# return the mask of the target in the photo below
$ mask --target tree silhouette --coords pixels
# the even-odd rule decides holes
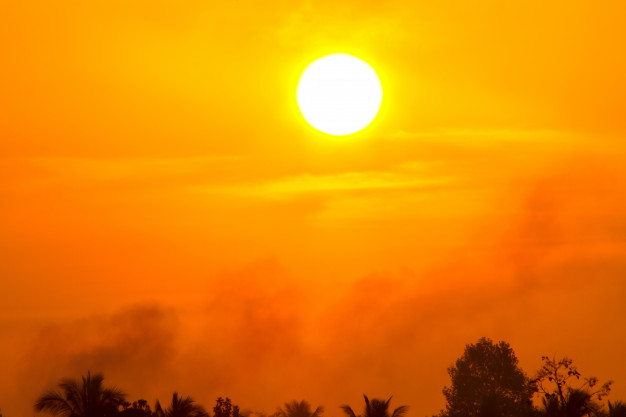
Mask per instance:
[[[463,354],[448,371],[451,379],[451,386],[443,388],[443,393],[446,399],[446,409],[441,411],[440,417],[488,417],[492,416],[507,417],[519,417],[531,415],[533,411],[532,398],[534,391],[534,386],[524,373],[518,366],[518,360],[507,342],[501,342],[494,344],[489,338],[481,338],[477,343],[467,345]]]
[[[581,417],[588,415],[597,410],[592,406],[591,397],[587,391],[579,389],[574,389],[568,388],[565,393],[562,402],[556,397],[546,397],[542,398],[543,409],[541,411],[544,416],[551,417]]]
[[[396,408],[390,415],[389,412],[389,403],[392,397],[386,400],[376,399],[369,400],[367,396],[364,394],[365,405],[364,414],[358,417],[404,417],[408,411],[408,406],[401,406]],[[349,405],[342,405],[341,407],[347,415],[349,417],[357,417],[357,416]]]
[[[608,412],[607,416],[610,417],[626,417],[626,403],[625,403],[621,401],[617,401],[613,403],[610,401],[608,401]]]
[[[213,408],[214,412],[214,417],[240,417],[239,407],[237,405],[233,405],[228,397],[224,398],[218,396],[215,407]]]
[[[178,393],[174,391],[171,403],[165,410],[157,400],[154,414],[158,417],[210,417],[209,415],[203,407],[195,402],[191,397],[187,396],[186,398],[180,397]]]
[[[323,412],[324,408],[319,406],[313,411],[311,411],[311,405],[307,401],[303,400],[299,402],[295,400],[285,404],[285,409],[279,408],[277,412],[277,417],[320,417]]]
[[[70,378],[61,380],[59,384],[60,391],[49,391],[45,393],[36,400],[34,407],[36,411],[47,411],[57,416],[66,417],[106,417],[115,416],[118,412],[118,408],[124,403],[125,395],[123,392],[115,388],[103,388],[103,376],[100,372],[92,376],[89,371],[86,377],[81,377],[82,381]]]
[[[599,379],[595,377],[584,378],[573,364],[572,360],[566,357],[558,360],[544,356],[542,358],[543,364],[533,381],[542,397],[543,413],[552,416],[569,416],[573,417],[598,414],[603,406],[599,403],[610,391],[612,380],[598,386]],[[576,387],[573,382],[582,380]]]
[[[122,410],[120,413],[120,417],[151,417],[155,414],[152,411],[150,406],[146,400],[142,399],[135,401],[131,404],[130,402],[124,402],[122,405]]]

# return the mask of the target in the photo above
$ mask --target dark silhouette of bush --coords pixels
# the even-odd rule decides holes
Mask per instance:
[[[131,404],[130,402],[124,402],[122,405],[122,409],[120,412],[120,417],[153,417],[154,414],[147,400],[141,399],[136,401]]]

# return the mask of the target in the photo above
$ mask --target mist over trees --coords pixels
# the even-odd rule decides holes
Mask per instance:
[[[442,392],[446,402],[445,407],[435,417],[626,417],[626,403],[618,400],[604,402],[611,389],[612,381],[600,382],[598,378],[581,374],[570,358],[542,357],[542,366],[530,378],[519,366],[517,357],[508,343],[501,341],[497,343],[483,337],[475,343],[466,345],[464,352],[447,371],[450,377],[450,384],[443,387]],[[89,372],[79,379],[65,378],[60,380],[56,389],[45,392],[34,401],[34,410],[39,413],[45,413],[58,417],[238,417],[247,416],[229,398],[218,397],[211,413],[203,406],[190,397],[174,392],[170,401],[164,407],[157,398],[152,408],[147,400],[141,399],[130,402],[127,394],[114,386],[105,386],[103,374]],[[406,417],[409,407],[405,405],[390,409],[391,396],[387,399],[370,398],[364,394],[365,405],[361,414],[357,414],[349,405],[338,406],[347,417]],[[323,417],[324,407],[318,405],[314,410],[307,400],[292,400],[277,408],[274,414],[254,413],[266,417]]]

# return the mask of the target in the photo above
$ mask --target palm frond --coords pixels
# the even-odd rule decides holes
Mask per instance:
[[[157,400],[155,404],[155,408],[154,413],[156,416],[157,417],[164,417],[164,411],[159,401]]]
[[[343,405],[339,407],[346,413],[348,417],[360,417],[356,415],[350,406],[347,405]]]
[[[321,417],[321,416],[324,411],[324,407],[322,406],[318,406],[310,416],[311,417]]]
[[[405,405],[403,406],[397,407],[393,412],[391,416],[392,417],[404,417],[407,413],[409,409],[409,407]]]
[[[59,386],[62,391],[68,404],[77,412],[83,408],[83,403],[81,399],[82,391],[81,387],[75,379],[67,378],[60,381]]]
[[[40,397],[36,400],[34,407],[36,411],[46,411],[50,412],[55,415],[65,416],[70,417],[73,413],[73,408],[63,396],[61,393],[54,391],[50,391],[45,393]]]
[[[609,407],[608,416],[611,417],[626,417],[626,403],[622,402],[624,401],[619,401],[614,402],[608,401],[608,409]]]
[[[58,383],[59,391],[50,391],[38,398],[34,405],[35,411],[48,411],[55,415],[63,417],[82,417],[94,415],[101,415],[105,416],[117,414],[119,406],[123,404],[126,396],[123,392],[115,388],[104,388],[103,383],[104,377],[100,372],[93,375],[88,371],[86,376],[82,376],[80,380],[69,378],[63,379]]]
[[[201,405],[195,404],[193,399],[189,396],[185,397],[179,396],[178,392],[174,392],[171,405],[167,408],[165,410],[157,411],[157,413],[166,417],[209,417],[209,415]],[[161,410],[161,405],[157,403],[157,407]]]

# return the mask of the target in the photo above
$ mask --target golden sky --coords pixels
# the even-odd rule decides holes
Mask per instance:
[[[446,370],[468,344],[483,336],[510,342],[528,374],[539,368],[541,355],[570,355],[583,373],[616,380],[611,399],[626,399],[626,280],[626,110],[625,3],[621,1],[323,1],[294,2],[122,0],[88,2],[23,0],[0,5],[0,370],[0,408],[6,417],[28,415],[35,397],[62,377],[100,370],[133,398],[166,399],[175,389],[211,406],[218,395],[231,397],[241,408],[270,412],[286,401],[303,398],[327,407],[327,417],[339,417],[344,402],[360,408],[363,392],[374,398],[394,395],[395,405],[410,404],[412,416],[433,415],[445,404],[441,390],[448,381]],[[341,139],[314,131],[299,115],[294,96],[298,77],[310,61],[335,51],[353,54],[371,63],[381,78],[385,96],[379,117],[365,131]]]

